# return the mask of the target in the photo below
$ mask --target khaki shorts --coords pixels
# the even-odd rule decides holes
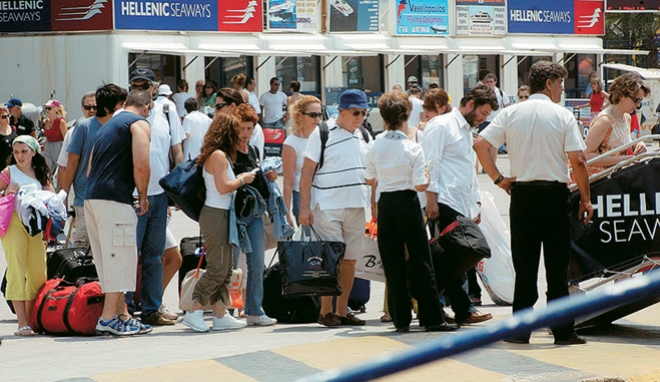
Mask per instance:
[[[85,200],[85,211],[88,234],[92,252],[103,293],[113,293],[135,291],[137,266],[136,230],[138,218],[131,205],[105,200]]]
[[[313,211],[314,221],[313,226],[315,230],[323,240],[344,242],[346,245],[346,249],[344,257],[345,260],[357,260],[363,253],[363,245],[366,221],[364,208],[349,208],[343,209],[321,210],[318,205]]]

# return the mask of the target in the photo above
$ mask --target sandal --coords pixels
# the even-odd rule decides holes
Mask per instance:
[[[21,327],[13,334],[16,336],[34,336],[35,334],[31,327],[32,326],[27,325],[22,327]]]
[[[386,322],[392,322],[392,320],[391,316],[387,313],[385,313],[380,319],[380,321],[385,323]]]

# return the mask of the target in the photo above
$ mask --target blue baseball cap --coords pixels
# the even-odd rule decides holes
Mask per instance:
[[[6,105],[9,108],[16,106],[22,106],[23,103],[22,102],[19,98],[12,98],[10,99],[9,99]]]
[[[343,110],[352,108],[367,109],[369,108],[366,95],[364,91],[357,89],[350,89],[343,92],[340,96],[339,104],[338,109]]]

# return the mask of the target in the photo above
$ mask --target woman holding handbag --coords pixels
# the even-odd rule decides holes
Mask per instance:
[[[255,178],[254,173],[242,173],[235,177],[231,164],[236,160],[236,151],[237,143],[240,139],[240,124],[235,117],[222,113],[215,117],[206,135],[197,163],[203,166],[203,176],[206,189],[206,198],[200,214],[199,222],[201,231],[205,239],[207,268],[196,285],[193,294],[193,307],[184,317],[183,324],[199,332],[206,332],[210,330],[203,320],[203,306],[213,305],[213,330],[239,329],[245,327],[246,323],[236,319],[226,312],[226,307],[230,307],[229,287],[233,266],[233,249],[229,241],[230,210],[234,191],[243,185],[252,183]]]
[[[2,245],[5,253],[7,264],[7,286],[6,299],[12,302],[15,309],[18,321],[18,329],[15,335],[20,336],[33,336],[34,333],[30,325],[30,319],[36,296],[39,289],[45,283],[47,266],[45,246],[41,235],[31,236],[24,226],[17,212],[13,211],[8,229],[2,239]],[[38,141],[30,135],[21,135],[13,140],[13,155],[9,165],[0,175],[0,189],[6,197],[11,194],[16,194],[21,186],[33,183],[39,189],[53,191],[49,168],[42,154]]]
[[[407,123],[412,107],[407,95],[402,91],[394,91],[383,95],[380,99],[378,105],[387,130],[374,144],[367,156],[366,183],[374,186],[377,180],[380,193],[378,204],[378,245],[385,273],[388,291],[388,304],[397,332],[408,332],[412,318],[411,311],[411,295],[418,300],[420,325],[428,331],[455,331],[457,327],[448,325],[443,318],[439,295],[436,284],[422,211],[417,193],[425,190],[430,185],[422,146],[406,137]],[[409,260],[414,277],[407,279],[405,253],[407,247],[409,254]],[[407,289],[410,283],[410,295]]]
[[[235,204],[238,225],[244,225],[251,251],[245,250],[247,269],[247,287],[245,299],[245,313],[247,317],[247,325],[266,326],[277,324],[277,320],[267,316],[262,308],[263,294],[263,283],[265,248],[265,234],[263,220],[263,215],[265,211],[265,202],[262,207],[257,203],[248,203],[246,199],[242,200],[240,196],[246,194],[238,192]],[[248,172],[256,174],[255,180],[250,186],[255,189],[264,201],[268,200],[270,192],[266,181],[275,181],[278,175],[273,169],[263,175],[258,166],[259,156],[254,147],[248,145],[258,119],[256,112],[250,104],[243,103],[236,107],[232,114],[239,120],[241,127],[240,139],[235,146],[236,158],[232,163],[234,172]]]

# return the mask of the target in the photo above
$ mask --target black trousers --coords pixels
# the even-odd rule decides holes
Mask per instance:
[[[410,325],[412,319],[410,295],[418,301],[420,326],[429,326],[441,324],[444,320],[433,268],[425,225],[418,197],[416,192],[409,191],[383,192],[380,196],[378,207],[378,245],[385,274],[388,290],[388,307],[395,326],[399,328],[404,328]],[[407,277],[407,266],[405,258],[405,251],[407,247],[409,255],[410,278]]]
[[[513,313],[534,306],[538,299],[538,273],[542,244],[547,283],[547,300],[551,301],[568,295],[568,273],[570,257],[570,237],[571,209],[570,194],[566,184],[558,182],[536,181],[532,182],[516,182],[511,189],[510,217],[512,258],[516,275],[513,308]],[[571,321],[552,327],[555,339],[564,339],[574,335],[574,321]]]
[[[464,287],[467,279],[466,273],[458,278],[452,280],[444,279],[436,271],[436,282],[439,290],[443,295],[449,299],[451,303],[451,307],[455,314],[455,319],[460,322],[470,316],[473,304],[467,292]],[[456,220],[457,216],[463,215],[446,205],[438,203],[439,213],[439,217],[435,222],[437,233],[433,233],[434,236]],[[434,260],[434,269],[441,269],[442,264]]]

